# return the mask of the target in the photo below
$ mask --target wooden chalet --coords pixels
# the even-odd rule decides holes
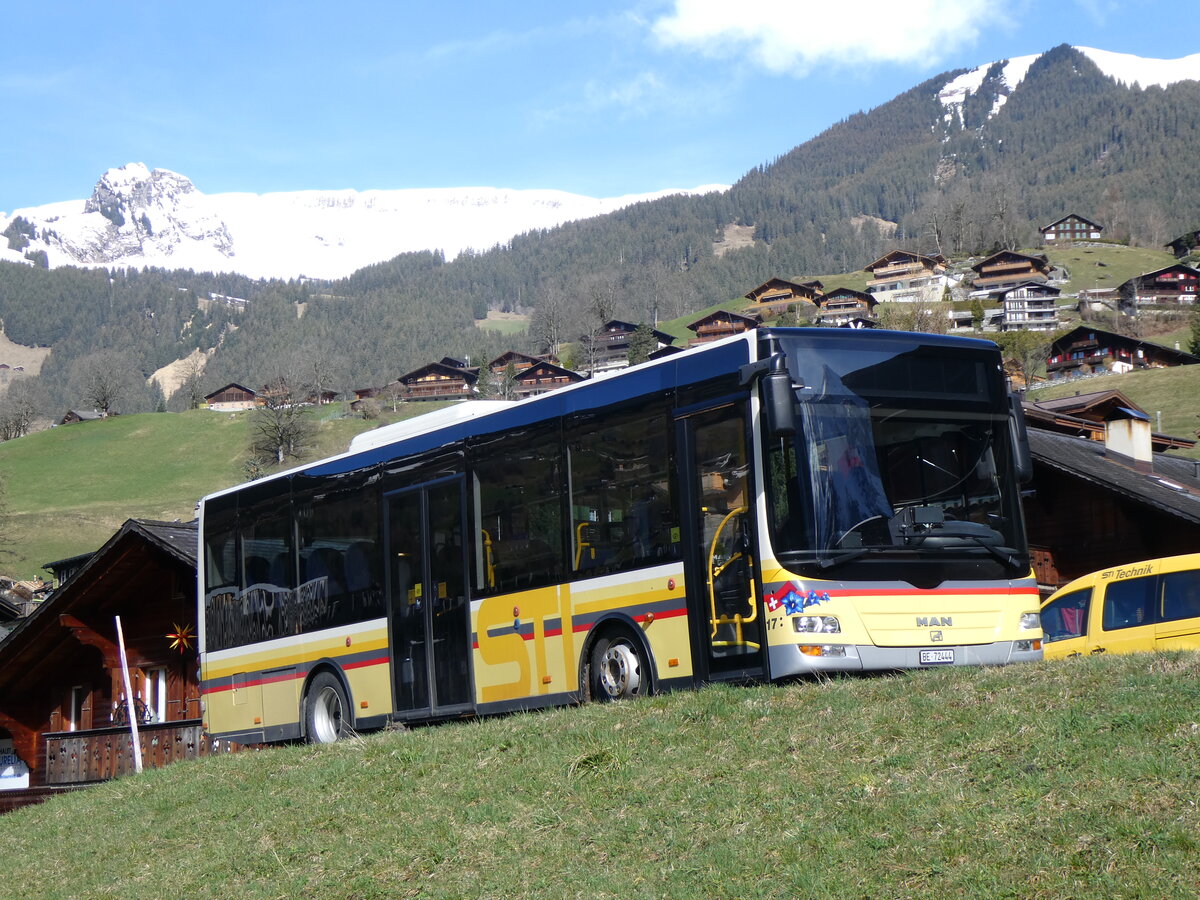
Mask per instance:
[[[618,370],[628,366],[629,340],[638,327],[636,324],[614,319],[607,322],[595,333],[581,337],[581,341],[585,355],[590,361],[590,370],[593,374]],[[656,341],[655,350],[671,345],[675,339],[673,335],[652,329],[652,333]]]
[[[249,410],[260,404],[261,400],[256,392],[237,383],[230,383],[205,396],[204,405],[207,409],[219,412]]]
[[[1193,253],[1200,244],[1200,228],[1186,233],[1175,238],[1171,241],[1164,245],[1168,249],[1178,258],[1183,258]]]
[[[1136,368],[1159,368],[1199,363],[1200,358],[1180,350],[1106,331],[1087,325],[1081,325],[1052,342],[1046,363],[1048,379],[1057,379],[1108,372],[1123,373]]]
[[[1175,264],[1131,278],[1117,287],[1118,303],[1125,312],[1146,306],[1159,305],[1189,305],[1197,302],[1197,287],[1200,271],[1184,264]]]
[[[901,250],[894,250],[863,268],[872,274],[873,280],[867,287],[867,291],[879,302],[907,302],[940,301],[945,289],[950,283],[947,274],[947,266],[945,258],[939,254],[927,255]]]
[[[1164,556],[1193,552],[1200,546],[1200,479],[1196,460],[1167,453],[1150,453],[1149,422],[1144,416],[1119,411],[1105,423],[1106,440],[1100,442],[1042,428],[1036,416],[1027,419],[1033,466],[1033,481],[1022,502],[1036,576],[1044,595],[1077,577],[1098,569]]]
[[[841,287],[827,293],[817,300],[818,312],[816,321],[823,325],[839,325],[857,318],[873,319],[879,300],[871,294],[845,287]]]
[[[1049,281],[1052,267],[1047,257],[1041,254],[1033,255],[1019,253],[1015,251],[1005,250],[992,255],[971,267],[975,274],[972,296],[992,296],[1003,290],[1031,283],[1044,283]]]
[[[686,327],[696,335],[689,339],[688,345],[693,346],[717,340],[757,328],[761,321],[757,316],[742,314],[725,310],[717,310],[690,323]]]
[[[514,389],[519,397],[532,396],[550,391],[585,380],[583,375],[542,359],[516,373]]]
[[[823,293],[823,286],[820,281],[794,282],[778,278],[772,278],[743,295],[751,302],[750,310],[766,317],[777,316],[787,311],[790,307],[803,303],[815,305]]]
[[[106,417],[104,413],[98,410],[91,410],[69,409],[60,420],[58,424],[63,425],[75,424],[81,422],[98,420]]]
[[[1097,240],[1101,238],[1104,227],[1073,213],[1038,229],[1044,242],[1058,244],[1084,240]]]
[[[53,793],[134,772],[134,765],[125,684],[118,648],[115,617],[121,618],[144,767],[152,767],[213,752],[202,731],[196,644],[196,523],[171,523],[129,519],[114,536],[46,600],[17,624],[0,646],[0,737],[10,740],[14,769],[24,774],[8,781],[0,775],[0,810],[36,802]]]
[[[465,363],[446,357],[442,361],[430,363],[401,376],[398,380],[404,387],[404,399],[412,401],[421,401],[467,399],[475,395],[479,369],[468,367]]]
[[[1059,288],[1042,282],[1030,281],[1000,291],[995,295],[1002,302],[1004,313],[1000,328],[1005,331],[1021,330],[1040,331],[1053,331],[1059,327],[1057,302],[1061,292]]]
[[[488,367],[494,376],[499,377],[505,376],[511,364],[515,373],[519,373],[543,361],[558,364],[558,359],[551,355],[532,355],[513,350],[509,350],[499,356],[488,363]]]

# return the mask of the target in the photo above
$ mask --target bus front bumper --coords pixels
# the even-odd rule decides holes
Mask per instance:
[[[818,645],[814,644],[769,646],[770,673],[773,678],[818,672],[931,668],[948,665],[961,666],[1004,665],[1012,663],[1037,661],[1043,658],[1042,649],[1018,649],[1018,641],[1003,641],[982,645],[953,645],[941,647],[878,647],[870,645]]]

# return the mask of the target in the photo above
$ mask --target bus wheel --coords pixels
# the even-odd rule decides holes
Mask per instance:
[[[594,699],[602,701],[625,699],[640,696],[647,691],[649,684],[649,668],[639,644],[627,636],[619,634],[613,637],[605,637],[598,640],[592,651],[590,668],[591,694]]]
[[[305,719],[307,740],[311,743],[332,743],[350,734],[350,725],[346,718],[349,708],[345,693],[339,680],[329,672],[321,672],[315,676],[306,695],[305,704]]]

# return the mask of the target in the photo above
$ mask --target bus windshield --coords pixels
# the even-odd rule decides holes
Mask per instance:
[[[948,578],[955,574],[945,566],[962,563],[961,573],[978,575],[981,563],[990,570],[1014,572],[1028,567],[1012,461],[1006,401],[994,351],[959,346],[951,348],[903,340],[859,346],[853,338],[818,351],[802,336],[780,339],[796,389],[797,433],[794,439],[770,440],[768,488],[776,553],[780,559],[817,573],[835,570],[839,578],[859,570],[865,578],[870,572],[855,563],[937,564]]]

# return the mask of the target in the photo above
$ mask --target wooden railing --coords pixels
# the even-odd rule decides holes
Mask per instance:
[[[130,731],[126,726],[81,731],[49,733],[45,735],[46,748],[44,785],[60,785],[100,781],[135,772]],[[221,742],[215,752],[198,719],[139,725],[139,740],[144,768],[160,767],[175,761],[195,758],[233,749],[227,742]]]

